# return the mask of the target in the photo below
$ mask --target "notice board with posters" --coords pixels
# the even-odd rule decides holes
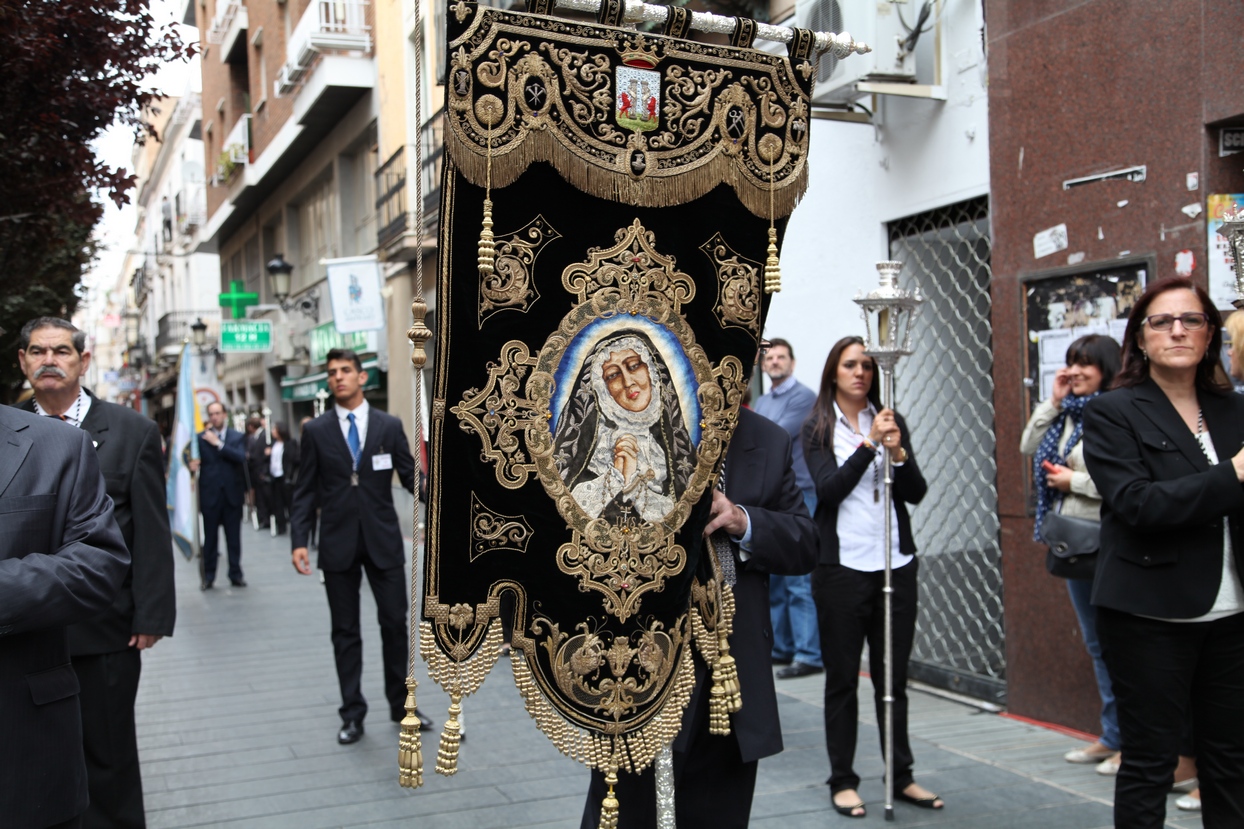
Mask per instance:
[[[1055,372],[1064,365],[1068,346],[1078,338],[1092,333],[1107,334],[1122,343],[1128,315],[1145,288],[1148,276],[1154,269],[1148,259],[1072,270],[1064,270],[1032,276],[1024,279],[1023,320],[1026,333],[1026,363],[1027,411],[1031,412],[1040,401],[1050,396]],[[1031,475],[1025,475],[1025,491],[1031,515],[1035,503]]]

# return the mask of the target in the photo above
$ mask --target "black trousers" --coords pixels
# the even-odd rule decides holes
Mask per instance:
[[[349,568],[342,572],[324,572],[325,586],[331,616],[331,636],[342,701],[339,712],[343,722],[365,719],[368,708],[361,686],[363,654],[360,620],[360,588],[364,570],[376,603],[381,635],[384,684],[391,718],[398,722],[405,716],[406,680],[408,668],[407,583],[404,566],[382,569],[375,566],[367,556],[360,537],[358,555]]]
[[[1098,608],[1098,632],[1117,701],[1122,742],[1122,763],[1116,781],[1114,817],[1116,829],[1159,829],[1164,825],[1167,800],[1187,719],[1191,718],[1202,805],[1202,820],[1206,829],[1244,828],[1244,613],[1210,622],[1180,623],[1149,619],[1105,608]]]
[[[702,688],[700,704],[695,713],[690,741],[685,752],[673,751],[676,826],[680,829],[744,829],[748,826],[759,761],[743,762],[735,735],[720,736],[709,734],[707,688]],[[614,791],[619,802],[618,829],[655,829],[657,822],[655,772],[651,765],[638,775],[620,772]],[[593,770],[580,829],[598,829],[601,805],[607,791],[602,771]]]
[[[291,509],[292,493],[290,488],[285,482],[285,477],[270,478],[264,485],[266,489],[266,498],[271,520],[275,522],[278,535],[286,532]]]
[[[254,503],[258,525],[261,529],[267,526],[272,513],[270,498],[270,478],[266,473],[262,473],[257,469],[252,469],[250,475],[254,496]]]
[[[244,580],[240,563],[241,555],[241,536],[242,504],[232,505],[226,503],[211,510],[203,509],[204,529],[204,536],[202,548],[204,582],[210,583],[215,581],[218,557],[219,529],[223,526],[226,542],[228,558],[228,578],[234,582]]]
[[[853,766],[858,733],[858,701],[859,665],[865,640],[869,647],[869,660],[877,719],[884,753],[884,572],[861,572],[838,564],[818,566],[812,575],[813,598],[817,608],[823,661],[826,673],[824,719],[831,774],[827,782],[832,792],[859,788],[860,779]],[[918,559],[892,571],[893,596],[894,790],[901,791],[913,782],[913,758],[907,731],[908,701],[906,690],[908,662],[913,643],[916,619]]]
[[[141,670],[140,651],[130,648],[124,651],[97,655],[73,657],[72,662],[80,684],[80,701],[90,803],[81,817],[83,829],[139,829],[146,826],[138,749],[136,738],[134,707]]]

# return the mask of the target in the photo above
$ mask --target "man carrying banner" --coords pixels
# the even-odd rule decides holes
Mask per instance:
[[[165,485],[160,436],[155,422],[128,408],[99,400],[80,385],[91,359],[83,333],[63,318],[43,317],[29,321],[20,332],[19,363],[35,394],[22,406],[28,411],[61,421],[89,433],[122,536],[132,558],[130,569],[111,607],[90,620],[69,627],[68,634],[73,667],[81,687],[80,699],[91,805],[83,817],[86,826],[144,827],[145,822],[141,779],[135,729],[134,706],[141,669],[141,652],[172,633],[176,614],[171,541],[165,503]]]

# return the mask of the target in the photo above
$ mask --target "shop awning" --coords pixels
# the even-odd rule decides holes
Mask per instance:
[[[281,395],[283,401],[301,401],[314,400],[318,391],[322,389],[329,392],[327,381],[327,372],[321,372],[292,378],[288,377],[281,379]],[[365,390],[381,387],[381,372],[375,359],[362,360],[362,370],[368,373],[367,379],[363,386]]]

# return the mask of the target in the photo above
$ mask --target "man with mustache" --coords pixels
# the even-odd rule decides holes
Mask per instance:
[[[78,676],[90,804],[83,818],[85,826],[143,827],[145,823],[142,787],[136,738],[134,706],[141,669],[141,652],[173,632],[175,612],[172,546],[167,513],[161,439],[155,422],[128,408],[99,400],[80,384],[91,362],[84,333],[63,318],[43,317],[29,321],[20,332],[19,363],[35,394],[21,407],[35,414],[61,421],[88,434],[110,498],[114,502],[115,518],[132,561],[113,604],[92,618],[67,628],[72,667]]]

